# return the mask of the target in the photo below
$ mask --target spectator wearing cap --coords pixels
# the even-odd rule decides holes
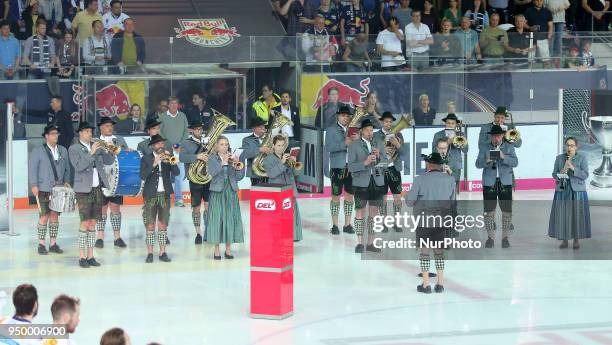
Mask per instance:
[[[309,72],[331,72],[331,63],[338,50],[338,44],[335,36],[330,34],[325,27],[325,17],[321,14],[317,14],[314,20],[314,25],[306,31],[302,37],[302,49],[306,56],[306,63],[304,67],[304,71]]]
[[[168,97],[168,111],[160,117],[161,127],[161,134],[165,139],[170,147],[173,147],[178,144],[179,144],[189,137],[187,116],[182,112],[178,110],[179,106],[179,100],[175,97]],[[175,206],[184,207],[182,192],[182,182],[185,176],[185,171],[183,166],[179,164],[180,174],[174,178]],[[179,149],[175,148],[175,154],[178,154]]]
[[[314,125],[321,128],[328,128],[336,123],[336,115],[339,109],[344,106],[349,106],[339,101],[339,90],[334,87],[327,90],[327,101],[318,109]]]
[[[46,34],[47,26],[45,19],[38,19],[36,25],[36,34],[26,40],[24,44],[24,50],[23,55],[25,64],[29,66],[28,77],[32,79],[49,77],[53,68],[56,66],[56,55],[55,40]]]
[[[405,39],[403,30],[400,28],[398,19],[393,16],[387,20],[388,25],[386,29],[378,33],[376,40],[377,51],[381,58],[381,68],[385,71],[395,71],[403,67],[406,62],[402,53],[402,41]]]
[[[453,33],[458,37],[462,52],[462,57],[465,61],[466,64],[473,64],[478,60],[482,59],[481,51],[479,43],[479,39],[478,32],[471,28],[471,23],[469,17],[463,16],[461,20],[460,28]]]
[[[300,127],[301,129],[299,108],[291,104],[292,100],[290,92],[285,90],[280,93],[281,99],[281,104],[277,107],[273,108],[273,110],[285,117],[289,120],[292,121],[293,125],[285,125],[284,127],[276,130],[283,134],[290,138],[290,145],[292,141],[300,141]],[[271,117],[268,122],[268,127],[272,128],[271,127],[272,123]],[[272,134],[273,136],[277,134],[273,130]]]
[[[252,134],[243,138],[242,143],[243,152],[240,158],[241,161],[246,161],[247,165],[246,176],[250,178],[252,186],[267,182],[267,178],[256,175],[253,171],[253,162],[255,157],[262,153],[269,154],[272,152],[272,148],[267,146],[262,146],[264,136],[266,132],[266,122],[261,117],[256,116],[251,119],[250,126],[252,130]]]
[[[457,135],[465,135],[465,133],[461,133],[460,122],[458,117],[453,113],[449,113],[446,117],[441,120],[445,123],[445,128],[435,133],[433,139],[432,144],[433,152],[439,152],[444,158],[448,160],[448,164],[457,186],[457,192],[458,190],[459,183],[461,176],[461,171],[463,167],[463,155],[468,153],[468,144],[460,147],[453,144],[453,142]],[[445,145],[441,145],[440,142],[444,142]]]
[[[135,22],[133,18],[127,18],[124,22],[124,31],[115,34],[111,43],[111,53],[113,65],[119,66],[123,71],[126,66],[128,68],[136,66],[141,66],[145,61],[146,56],[145,51],[145,42],[143,37],[139,34],[135,32]]]
[[[433,122],[436,116],[436,110],[430,106],[430,100],[428,94],[421,94],[419,97],[419,107],[413,109],[412,113],[414,120],[415,126],[429,126],[433,125]]]
[[[544,0],[533,0],[534,6],[525,11],[524,15],[528,25],[528,29],[534,32],[537,48],[536,50],[537,54],[542,60],[544,67],[550,67],[550,56],[549,41],[551,41],[553,37],[553,19],[552,14],[548,9],[544,7]]]
[[[110,3],[110,11],[104,14],[102,18],[103,26],[104,24],[105,35],[109,41],[112,40],[113,36],[118,33],[124,31],[124,21],[130,17],[126,14],[122,12],[122,1],[118,0],[112,0]]]
[[[102,21],[102,17],[98,12],[98,0],[88,0],[86,9],[77,13],[72,22],[72,29],[76,32],[79,43],[82,47],[87,38],[93,36],[93,22],[97,20]]]

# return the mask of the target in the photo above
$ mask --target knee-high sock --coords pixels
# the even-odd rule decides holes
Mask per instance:
[[[353,209],[354,203],[353,201],[347,201],[345,199],[343,204],[345,217],[349,217],[352,216]]]
[[[393,206],[394,213],[393,216],[395,216],[397,214],[401,214],[402,206],[401,202],[399,203],[395,203],[394,201]]]
[[[380,209],[380,214],[384,216],[387,216],[388,214],[387,200],[384,198],[383,197],[382,203]]]
[[[107,222],[107,217],[106,215],[102,215],[101,217],[96,220],[96,231],[102,232],[105,230],[106,220]]]
[[[154,246],[155,244],[155,231],[147,231],[146,234],[146,245],[149,246]]]
[[[512,213],[510,212],[502,212],[502,238],[504,238],[511,234],[512,230],[513,230],[512,225]]]
[[[198,209],[192,208],[192,220],[194,227],[199,228],[200,228],[201,224],[201,219],[200,210]]]
[[[355,227],[355,231],[356,235],[361,236],[362,236],[364,228],[365,228],[365,219],[360,219],[356,218],[354,219]]]
[[[338,201],[332,201],[334,200],[330,201],[330,210],[332,217],[337,217],[339,214],[340,206],[340,202]]]
[[[110,218],[111,224],[113,231],[117,232],[121,230],[121,221],[122,217],[121,213],[113,214],[111,212]]]
[[[443,252],[441,253],[436,253],[434,254],[434,258],[435,262],[436,270],[441,271],[443,271],[445,266],[444,254]]]
[[[430,258],[429,254],[422,254],[421,252],[420,256],[419,261],[420,259],[420,267],[422,272],[429,272],[430,266]]]
[[[495,219],[495,212],[488,212],[490,213],[485,213],[484,218],[485,228],[489,237],[493,239],[495,238],[495,232],[496,228]]]
[[[37,227],[38,236],[39,240],[43,241],[46,239],[47,225],[48,224],[38,224]]]
[[[88,247],[88,234],[87,230],[80,229],[78,235],[78,244],[79,250],[86,250]]]
[[[167,231],[165,230],[159,230],[158,233],[158,243],[160,247],[165,247],[166,245],[167,235]]]
[[[57,222],[52,222],[50,223],[49,224],[49,230],[50,238],[55,239],[57,238],[59,231],[59,223]]]
[[[96,232],[93,230],[88,230],[87,233],[87,248],[92,248],[95,246],[96,238]]]
[[[374,234],[373,225],[374,225],[374,221],[372,217],[368,217],[367,220],[367,224],[368,234]]]

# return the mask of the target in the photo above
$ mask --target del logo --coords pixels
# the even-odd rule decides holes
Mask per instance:
[[[285,210],[291,208],[292,204],[292,202],[290,198],[285,198],[283,201],[282,205],[282,209]]]
[[[266,199],[260,199],[255,201],[255,209],[258,210],[272,211],[276,210],[276,205],[274,200]]]
[[[187,41],[193,44],[205,47],[223,47],[228,45],[233,42],[234,37],[240,37],[240,34],[238,34],[235,27],[229,27],[223,17],[219,19],[177,19],[181,28],[174,28],[176,34],[176,38],[186,38]]]

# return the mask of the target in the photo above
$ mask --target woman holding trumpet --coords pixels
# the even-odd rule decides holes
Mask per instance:
[[[212,177],[210,184],[207,236],[207,242],[214,244],[214,260],[221,260],[220,249],[219,247],[221,243],[225,243],[225,251],[224,255],[225,259],[233,259],[234,257],[231,253],[231,243],[244,243],[244,235],[243,226],[239,202],[237,194],[238,190],[238,183],[245,175],[244,165],[238,158],[231,155],[228,139],[224,136],[220,136],[216,145],[217,149],[217,153],[209,157],[207,168],[208,172]]]
[[[296,198],[298,193],[295,183],[295,176],[298,175],[301,168],[301,163],[297,162],[296,158],[285,152],[287,145],[287,138],[282,135],[276,135],[273,139],[273,154],[267,155],[264,161],[264,168],[267,174],[269,183],[274,183],[292,186],[294,191],[294,241],[299,241],[303,239],[301,220],[297,200]]]
[[[568,248],[568,240],[573,238],[573,249],[579,249],[579,239],[591,237],[590,211],[588,197],[586,190],[586,181],[589,175],[587,157],[578,152],[578,140],[573,137],[568,137],[565,141],[566,152],[557,156],[555,162],[552,175],[556,182],[556,186],[549,223],[549,236],[562,241],[560,249]]]

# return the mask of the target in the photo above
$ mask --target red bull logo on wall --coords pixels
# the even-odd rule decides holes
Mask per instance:
[[[230,28],[224,18],[218,19],[178,19],[180,28],[175,28],[176,38],[185,38],[188,42],[205,47],[223,47],[232,43],[235,37],[240,37],[235,27]]]
[[[116,117],[128,114],[130,109],[130,103],[128,94],[121,88],[115,84],[111,84],[101,89],[96,92],[96,111],[100,116],[107,117]]]
[[[340,81],[333,79],[328,80],[317,92],[316,99],[312,106],[311,105],[312,110],[317,110],[324,104],[328,103],[330,95],[330,91],[337,90],[338,96],[338,102],[355,106],[360,106],[364,105],[367,95],[370,91],[369,87],[370,81],[369,76],[368,78],[361,80],[359,84],[359,89],[354,88]]]

